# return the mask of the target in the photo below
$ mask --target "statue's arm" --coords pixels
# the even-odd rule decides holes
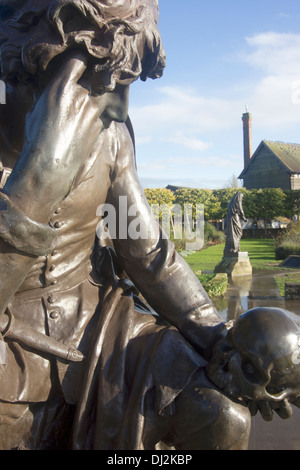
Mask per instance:
[[[62,71],[56,75],[40,97],[31,113],[27,116],[24,145],[20,156],[0,195],[0,314],[4,311],[11,298],[23,281],[38,255],[43,254],[37,252],[37,241],[46,240],[49,236],[50,250],[56,235],[51,236],[51,229],[48,224],[52,213],[67,194],[82,162],[91,149],[101,129],[101,123],[97,113],[97,108],[91,103],[88,93],[77,82],[86,68],[83,57],[70,56],[64,64]],[[32,236],[31,243],[28,234]]]
[[[135,166],[133,145],[124,125],[118,125],[119,132],[118,139],[119,150],[108,200],[118,211],[120,206],[120,197],[126,198],[128,209],[133,215],[127,217],[128,236],[115,240],[114,245],[126,272],[153,308],[170,323],[177,327],[186,339],[202,353],[208,352],[211,346],[225,332],[225,328],[210,299],[197,278],[184,260],[175,250],[173,243],[164,237],[163,233],[154,219],[137,176]],[[149,229],[150,235],[147,239],[132,239],[138,216],[143,226]],[[117,220],[124,219],[124,214],[117,213]]]

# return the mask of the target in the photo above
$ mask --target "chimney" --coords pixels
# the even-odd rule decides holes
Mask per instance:
[[[246,168],[252,156],[252,145],[251,126],[252,118],[250,112],[245,112],[242,117],[243,125],[243,132],[244,154],[244,168]]]

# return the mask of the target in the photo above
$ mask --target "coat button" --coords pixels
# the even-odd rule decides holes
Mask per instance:
[[[51,319],[57,319],[59,316],[59,312],[57,311],[52,311],[49,316],[50,316]]]
[[[50,295],[47,299],[48,303],[52,304],[55,303],[55,299],[54,296]]]
[[[63,222],[60,222],[58,221],[54,223],[54,227],[56,228],[60,228],[63,224]]]

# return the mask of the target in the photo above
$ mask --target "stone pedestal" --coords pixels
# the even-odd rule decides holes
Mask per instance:
[[[223,257],[222,261],[216,266],[214,272],[217,273],[221,273],[221,272],[225,273],[232,278],[237,277],[242,277],[240,276],[248,277],[252,276],[252,267],[249,259],[248,252],[239,252],[231,255]]]

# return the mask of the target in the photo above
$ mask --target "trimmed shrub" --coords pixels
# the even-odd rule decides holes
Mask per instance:
[[[205,244],[210,243],[208,242],[217,243],[224,243],[225,241],[225,236],[224,232],[216,229],[216,227],[212,224],[207,222],[206,224],[205,222],[204,233],[204,238]]]
[[[275,256],[276,260],[282,260],[286,258],[291,255],[300,255],[300,224],[299,222],[295,224],[293,222],[289,225],[287,230],[280,236],[276,239],[274,243],[275,247]]]
[[[300,255],[300,243],[292,240],[288,240],[283,242],[282,243],[282,244],[275,248],[275,259],[278,260],[283,260],[292,255]]]

